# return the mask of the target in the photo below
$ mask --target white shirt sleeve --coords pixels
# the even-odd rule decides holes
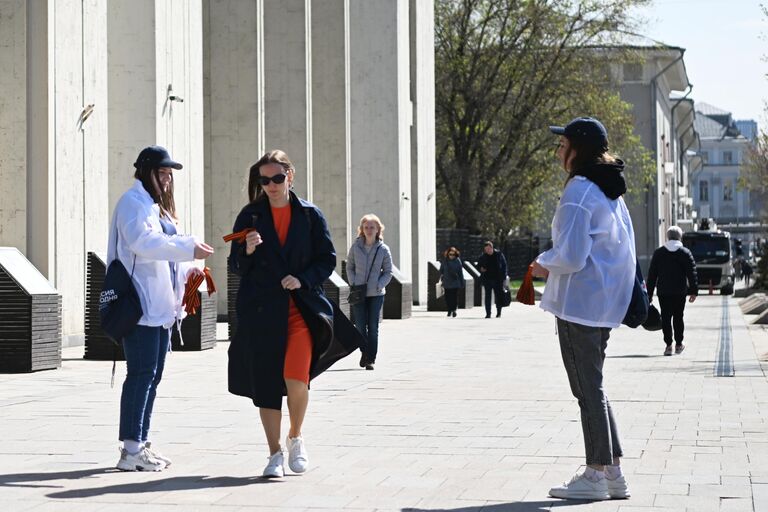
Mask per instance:
[[[193,261],[196,241],[193,236],[179,235],[167,235],[161,231],[157,231],[152,227],[151,219],[153,212],[142,205],[134,204],[121,210],[120,235],[127,246],[137,255],[143,258],[176,262]]]
[[[536,261],[551,273],[556,274],[567,274],[577,272],[585,267],[592,245],[592,238],[590,234],[590,228],[591,214],[589,210],[575,203],[567,203],[559,206],[555,215],[552,228],[553,238],[553,248],[539,255]]]

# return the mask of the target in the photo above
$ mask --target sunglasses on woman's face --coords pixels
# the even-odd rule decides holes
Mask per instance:
[[[268,186],[270,182],[277,184],[283,184],[287,178],[287,175],[283,173],[279,173],[271,177],[263,176],[260,175],[258,178],[258,181],[261,186]]]

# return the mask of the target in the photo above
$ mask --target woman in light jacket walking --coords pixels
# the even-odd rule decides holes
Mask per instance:
[[[459,290],[464,288],[465,284],[463,276],[463,265],[460,256],[459,250],[452,246],[444,252],[444,260],[441,265],[440,270],[441,282],[445,292],[445,299],[448,311],[447,317],[457,317],[458,294]]]
[[[541,308],[556,315],[561,352],[572,392],[579,404],[585,445],[587,467],[584,473],[578,474],[569,482],[551,489],[550,495],[557,498],[598,500],[629,497],[629,491],[620,466],[620,459],[623,455],[614,414],[603,388],[603,367],[610,330],[620,326],[630,304],[636,269],[635,240],[630,215],[622,197],[626,190],[623,162],[609,154],[607,132],[600,122],[592,118],[577,118],[564,127],[549,127],[553,133],[561,135],[557,154],[568,177],[552,223],[553,248],[541,254],[533,264],[533,276],[548,278],[541,304]]]
[[[376,214],[368,213],[361,218],[358,229],[358,237],[350,248],[347,258],[346,270],[349,286],[362,285],[367,285],[365,300],[352,306],[353,320],[358,329],[367,339],[367,346],[361,355],[360,366],[373,371],[378,351],[378,339],[379,317],[384,301],[385,289],[392,277],[392,261],[390,249],[383,241],[384,226]]]
[[[182,169],[182,165],[172,160],[167,150],[159,146],[150,146],[141,151],[135,163],[134,184],[118,201],[111,220],[107,266],[117,258],[126,269],[132,269],[132,279],[138,293],[143,313],[136,327],[122,341],[127,367],[127,374],[122,389],[120,412],[119,439],[123,444],[117,468],[126,471],[160,471],[171,464],[171,460],[151,448],[149,429],[157,387],[162,377],[166,355],[169,350],[171,326],[185,317],[182,302],[187,278],[203,272],[191,264],[196,259],[204,259],[214,253],[212,248],[194,237],[179,234],[174,198],[173,171]]]

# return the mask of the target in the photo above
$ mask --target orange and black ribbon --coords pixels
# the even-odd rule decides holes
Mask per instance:
[[[185,286],[185,291],[182,304],[185,310],[188,315],[194,315],[201,304],[200,298],[198,294],[198,289],[204,280],[206,281],[209,296],[217,291],[216,287],[208,267],[203,268],[203,274],[196,274],[189,277]]]
[[[246,237],[248,233],[255,230],[255,228],[247,228],[237,232],[235,232],[224,236],[223,239],[225,242],[236,241],[241,244],[245,242]]]

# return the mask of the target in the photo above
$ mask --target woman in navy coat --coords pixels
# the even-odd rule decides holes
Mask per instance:
[[[295,169],[283,151],[275,150],[264,155],[250,170],[248,190],[251,202],[243,208],[236,220],[233,232],[251,228],[244,243],[233,242],[229,259],[229,268],[241,277],[236,303],[238,327],[229,349],[228,384],[230,393],[250,398],[259,409],[270,450],[269,462],[264,471],[264,477],[283,477],[284,458],[280,440],[282,397],[287,394],[291,425],[287,443],[290,469],[297,473],[305,472],[308,458],[300,432],[308,401],[308,382],[337,360],[357,349],[364,341],[351,324],[324,295],[322,285],[335,269],[336,255],[324,216],[316,206],[296,196],[291,190]],[[296,369],[297,349],[300,369]]]

